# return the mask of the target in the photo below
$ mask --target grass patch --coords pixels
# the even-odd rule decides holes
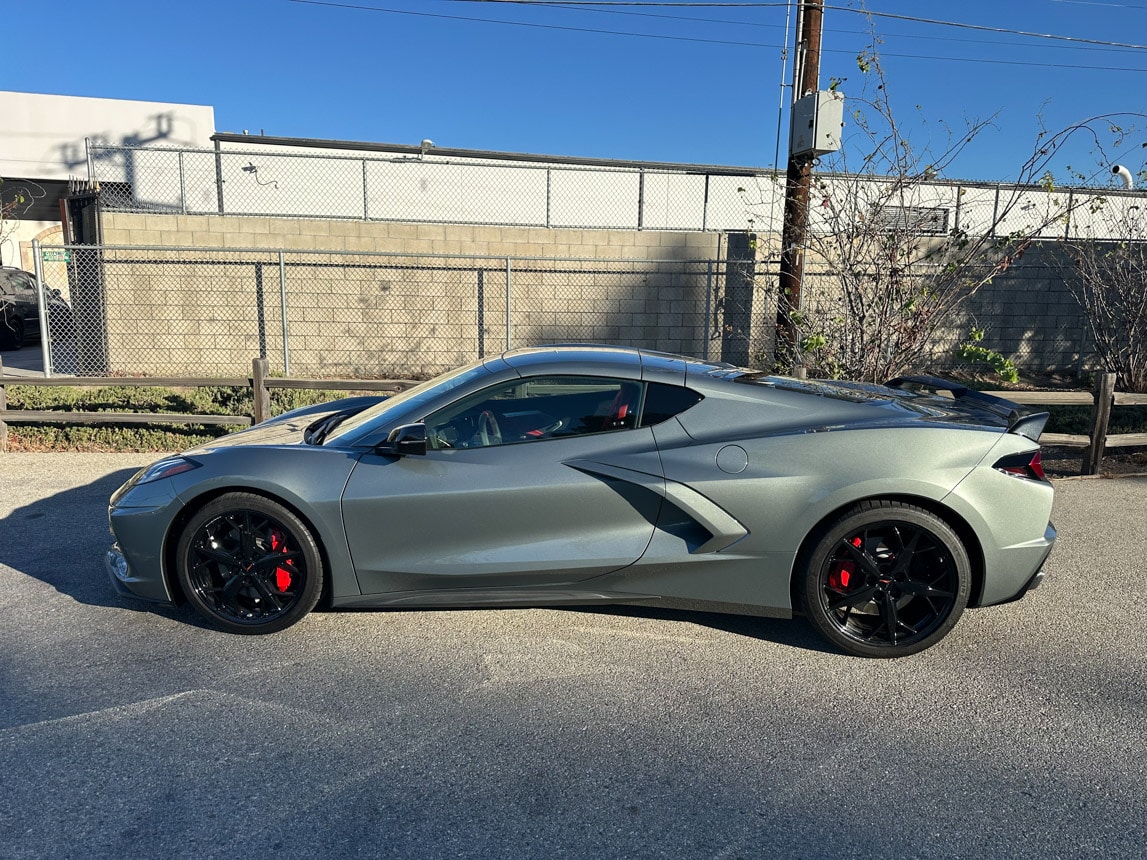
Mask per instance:
[[[1036,408],[1045,408],[1050,416],[1046,431],[1052,433],[1075,434],[1087,434],[1090,423],[1090,406],[1049,406]],[[1112,409],[1107,434],[1111,435],[1147,432],[1147,406],[1117,406]]]
[[[214,387],[180,388],[117,386],[90,388],[22,385],[7,384],[8,409],[77,412],[138,412],[251,416],[253,411],[253,391],[249,388]],[[8,425],[8,449],[14,451],[137,452],[184,450],[239,430],[242,426],[188,425]],[[272,415],[350,395],[350,392],[297,389],[273,389],[270,393]]]

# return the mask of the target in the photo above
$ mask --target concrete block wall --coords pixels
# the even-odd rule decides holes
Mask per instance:
[[[957,355],[958,346],[968,341],[972,328],[983,329],[984,335],[981,346],[998,352],[1023,371],[1034,374],[1073,374],[1091,368],[1094,362],[1085,316],[1072,295],[1068,281],[1070,270],[1059,257],[1061,250],[1055,241],[1033,246],[1006,270],[981,287],[945,318],[930,343],[924,369],[939,371],[964,365]],[[843,317],[847,313],[833,277],[818,273],[818,262],[812,261],[807,267],[803,306],[818,308],[824,313]]]
[[[1071,272],[1057,260],[1058,250],[1054,244],[1029,251],[1019,263],[995,278],[968,301],[959,314],[961,318],[953,327],[957,337],[964,336],[973,324],[985,329],[983,345],[1008,357],[1020,368],[1069,374],[1093,368],[1094,364],[1086,316],[1072,295],[1068,281]]]
[[[147,251],[109,253],[108,257],[149,261],[107,265],[109,343],[113,372],[246,374],[251,357],[265,351],[275,369],[298,375],[425,376],[506,348],[506,257],[510,258],[510,346],[567,341],[609,341],[719,359],[724,235],[713,233],[523,228],[228,216],[106,213],[103,220],[108,246],[147,246]],[[987,330],[982,345],[1000,352],[1025,370],[1071,372],[1090,366],[1086,324],[1050,248],[1034,248],[944,322],[932,344],[930,367],[941,370],[959,363],[954,352],[973,326]],[[761,260],[754,293],[752,355],[767,360],[772,337],[774,267]],[[284,351],[277,252],[238,252],[242,248],[286,249],[287,347]],[[159,251],[156,246],[214,249],[207,260],[191,263],[195,253]],[[776,237],[762,233],[758,242],[762,258]],[[256,266],[261,267],[262,313],[256,295]],[[813,278],[805,289],[811,301],[822,288]]]
[[[672,260],[715,259],[720,256],[721,233],[620,230],[559,229],[313,219],[199,215],[146,215],[116,212],[103,214],[105,244],[218,248],[267,248],[314,251],[366,251],[426,255],[458,254],[470,256]]]
[[[610,341],[701,355],[707,353],[705,307],[714,280],[712,262],[720,257],[722,238],[720,234],[526,228],[217,216],[108,213],[104,216],[108,332],[111,372],[245,374],[252,356],[266,353],[274,369],[298,375],[396,376],[429,375],[507,347],[506,270],[510,269],[510,346],[559,341]],[[240,249],[283,249],[288,326],[284,350],[279,253]]]

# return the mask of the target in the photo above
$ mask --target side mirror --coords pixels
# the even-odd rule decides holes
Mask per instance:
[[[391,431],[386,441],[376,446],[376,452],[380,454],[397,456],[414,455],[425,455],[427,451],[427,436],[425,424],[420,423],[399,426]]]

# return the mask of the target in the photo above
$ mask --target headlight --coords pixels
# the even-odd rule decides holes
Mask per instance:
[[[130,484],[134,485],[146,484],[198,468],[203,464],[186,457],[178,456],[160,460],[141,471]]]

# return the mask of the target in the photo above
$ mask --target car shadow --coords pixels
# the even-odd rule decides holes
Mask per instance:
[[[841,651],[833,648],[811,629],[805,620],[798,616],[788,619],[698,611],[694,610],[661,608],[654,606],[605,606],[569,607],[569,611],[666,621],[683,624],[693,624],[744,637],[805,650],[841,655]]]
[[[0,563],[20,573],[38,580],[80,603],[91,606],[116,608],[144,612],[156,612],[183,620],[192,620],[191,612],[120,596],[109,580],[104,565],[104,554],[113,541],[108,527],[107,512],[109,497],[137,470],[128,468],[111,473],[83,486],[71,488],[16,508],[0,521],[0,528],[10,537],[0,542]]]

